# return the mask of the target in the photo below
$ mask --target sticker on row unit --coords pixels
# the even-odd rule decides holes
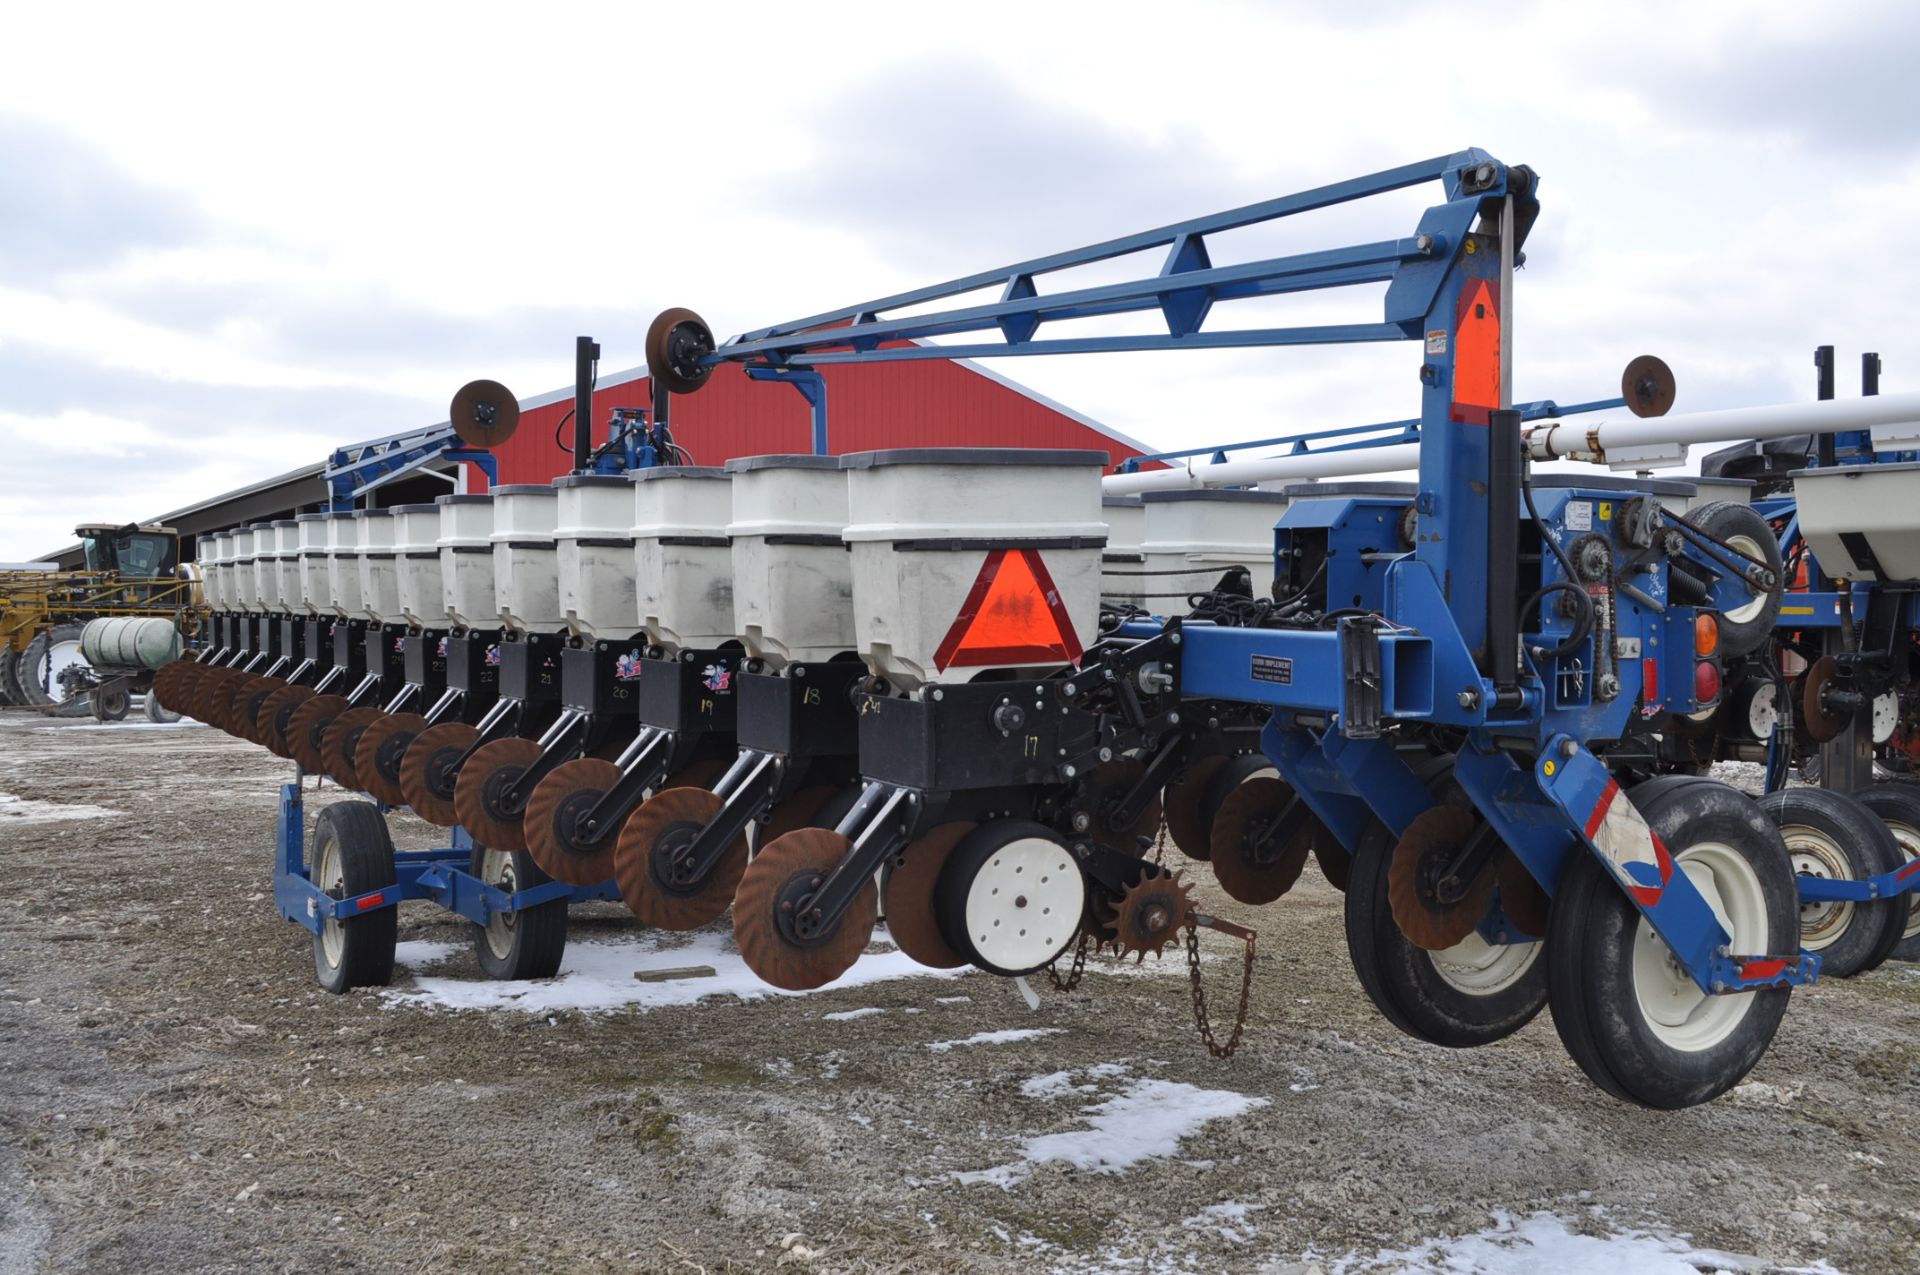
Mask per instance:
[[[1291,685],[1293,681],[1293,660],[1289,657],[1254,654],[1251,658],[1250,678],[1255,681],[1284,685]]]

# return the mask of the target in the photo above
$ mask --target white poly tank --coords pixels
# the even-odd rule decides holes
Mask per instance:
[[[204,533],[196,538],[196,560],[200,572],[202,593],[207,607],[217,613],[226,610],[223,595],[224,581],[220,573],[220,547],[216,533]]]
[[[730,459],[724,469],[731,475],[732,513],[729,525],[734,623],[751,656],[765,662],[770,672],[794,661],[823,661],[854,649],[851,555],[842,538],[848,522],[847,480],[837,457],[812,455],[770,455]]]
[[[394,541],[394,517],[389,509],[363,509],[354,514],[359,531],[360,548],[361,612],[373,623],[398,623],[402,619],[399,597],[399,581]]]
[[[422,628],[442,628],[448,624],[439,545],[440,507],[436,504],[425,503],[393,506],[394,540],[401,612],[409,625]]]
[[[232,533],[233,554],[229,562],[229,599],[233,610],[255,614],[261,610],[259,603],[254,546],[258,533],[250,526],[235,529]]]
[[[180,635],[171,617],[102,617],[86,623],[80,638],[80,652],[83,658],[97,669],[112,668],[158,669],[177,658],[181,650]]]
[[[637,618],[649,641],[670,651],[686,648],[710,648],[735,637],[731,549],[727,531],[732,512],[731,482],[724,468],[663,465],[631,473],[633,557]]]
[[[626,477],[609,475],[569,475],[554,480],[558,501],[555,541],[558,562],[559,606],[568,628],[575,636],[625,638],[639,631],[634,571],[632,489]]]
[[[276,556],[278,563],[278,586],[273,609],[290,614],[299,611],[301,596],[299,524],[296,519],[284,519],[273,522]]]
[[[1104,452],[1054,449],[948,448],[883,450],[844,456],[848,478],[856,647],[873,671],[905,691],[933,681],[968,682],[988,669],[1055,668],[1074,662],[1097,636],[1101,559],[1106,536],[1099,481],[1107,460]]]
[[[250,530],[254,533],[253,552],[254,601],[258,610],[266,614],[279,610],[279,562],[276,533],[272,522],[261,522],[250,525]]]
[[[493,496],[486,494],[453,494],[439,497],[435,503],[440,507],[439,550],[445,609],[455,626],[470,629],[493,629],[500,625],[491,536],[493,525]]]
[[[331,614],[331,587],[328,574],[328,526],[330,515],[323,513],[297,515],[298,531],[299,605],[294,609],[305,615]]]
[[[1800,530],[1823,572],[1832,577],[1852,581],[1920,581],[1920,483],[1920,461],[1807,468],[1791,472]]]
[[[509,629],[519,633],[552,633],[566,627],[558,596],[558,558],[554,538],[558,512],[558,492],[545,484],[512,484],[494,488],[492,543],[496,597],[500,618]]]
[[[1144,506],[1140,495],[1105,495],[1102,500],[1102,515],[1108,529],[1108,540],[1102,556],[1102,598],[1107,601],[1137,605],[1148,585],[1141,573],[1144,569],[1143,543],[1145,528]]]
[[[1155,613],[1186,613],[1186,596],[1213,589],[1227,571],[1240,566],[1249,570],[1253,597],[1270,597],[1275,549],[1274,528],[1290,499],[1284,492],[1203,489],[1142,492],[1144,510],[1142,604]]]
[[[328,513],[326,525],[329,614],[348,618],[358,618],[364,614],[361,604],[362,590],[358,545],[361,525],[352,511]]]

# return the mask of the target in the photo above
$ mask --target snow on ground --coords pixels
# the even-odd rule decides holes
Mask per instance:
[[[73,731],[179,730],[185,728],[199,728],[204,725],[191,717],[169,722],[125,721],[107,723],[93,722],[35,728],[35,733],[45,733]]]
[[[1624,1230],[1597,1236],[1575,1232],[1562,1217],[1543,1212],[1521,1219],[1495,1212],[1492,1225],[1473,1234],[1429,1241],[1404,1250],[1383,1250],[1370,1255],[1350,1254],[1324,1264],[1327,1275],[1536,1275],[1546,1271],[1556,1275],[1758,1275],[1793,1271],[1805,1275],[1841,1275],[1824,1261],[1812,1267],[1779,1267],[1759,1257],[1697,1249],[1684,1237],[1652,1230]]]
[[[885,1014],[885,1009],[881,1007],[865,1007],[851,1010],[822,1014],[823,1021],[851,1021],[870,1016]]]
[[[443,963],[461,950],[463,945],[454,942],[431,940],[409,940],[396,943],[395,958],[397,965],[411,969],[416,969]]]
[[[1159,1079],[1136,1079],[1121,1090],[1081,1108],[1086,1128],[1028,1138],[1016,1161],[982,1170],[959,1172],[952,1176],[964,1185],[987,1183],[1008,1189],[1028,1179],[1034,1165],[1059,1162],[1084,1171],[1117,1175],[1144,1161],[1174,1155],[1180,1142],[1215,1120],[1235,1118],[1269,1103],[1268,1099]],[[1053,1073],[1033,1078],[1022,1086],[1025,1095],[1047,1099],[1087,1089],[1071,1083],[1072,1073]],[[1082,1074],[1099,1073],[1100,1079],[1113,1079],[1124,1070],[1105,1064]]]
[[[114,816],[119,812],[91,804],[70,804],[21,798],[12,794],[0,792],[0,826],[52,823],[67,820],[82,820]]]
[[[717,932],[703,932],[684,942],[671,942],[659,934],[645,933],[614,941],[568,943],[559,974],[554,979],[510,982],[474,977],[416,976],[412,987],[388,990],[380,994],[393,1007],[462,1010],[511,1010],[541,1014],[567,1010],[595,1013],[689,1005],[714,996],[731,995],[743,1001],[814,994],[785,992],[762,983],[743,962],[729,937]],[[897,950],[866,953],[847,973],[816,991],[827,992],[913,977],[949,979],[966,974],[967,970],[935,970],[919,964]],[[700,966],[711,967],[715,974],[651,982],[635,978],[644,972]]]
[[[962,1039],[932,1042],[925,1047],[934,1052],[948,1052],[955,1048],[979,1045],[1012,1043],[1061,1033],[1065,1029],[1055,1028],[1031,1028],[1027,1029],[1010,1029],[981,1032]]]

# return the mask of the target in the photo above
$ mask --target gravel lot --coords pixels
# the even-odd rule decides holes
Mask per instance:
[[[1920,1270],[1920,967],[1900,966],[1799,994],[1773,1050],[1746,1085],[1706,1108],[1666,1116],[1623,1107],[1592,1088],[1565,1057],[1547,1015],[1495,1048],[1458,1054],[1409,1041],[1376,1016],[1349,971],[1336,892],[1312,874],[1283,902],[1258,912],[1223,903],[1201,866],[1201,902],[1262,931],[1251,1026],[1239,1056],[1216,1062],[1196,1041],[1181,961],[1094,970],[1072,994],[1038,984],[1038,1010],[998,979],[916,975],[882,953],[855,968],[875,981],[803,997],[761,997],[741,978],[725,934],[642,936],[617,906],[578,911],[568,974],[548,985],[483,984],[464,928],[422,904],[402,911],[405,968],[391,991],[332,997],[315,990],[307,934],[276,916],[268,880],[277,789],[289,769],[260,750],[200,726],[100,728],[10,712],[0,721],[0,998],[0,1275],[34,1271],[857,1271],[1372,1271],[1564,1269],[1577,1258],[1612,1272],[1813,1268],[1864,1275]],[[1202,973],[1218,999],[1229,999],[1240,974],[1234,947],[1209,936]],[[716,968],[703,982],[639,983],[634,969],[695,963]],[[431,845],[428,826],[396,815],[401,845]]]

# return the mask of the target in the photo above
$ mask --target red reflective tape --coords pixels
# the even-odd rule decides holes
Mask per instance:
[[[1788,962],[1784,959],[1764,959],[1744,962],[1739,969],[1743,980],[1770,979],[1778,976],[1786,969]]]
[[[380,905],[385,902],[384,892],[360,898],[356,903],[357,910],[363,911]]]
[[[1894,881],[1902,881],[1920,871],[1920,858],[1916,858],[1895,872]]]
[[[1643,659],[1643,700],[1650,705],[1657,704],[1659,697],[1659,667],[1657,659],[1650,657]]]
[[[1619,784],[1610,778],[1585,826],[1585,836],[1590,841],[1594,840],[1599,829],[1604,822],[1612,802],[1619,792]]]

